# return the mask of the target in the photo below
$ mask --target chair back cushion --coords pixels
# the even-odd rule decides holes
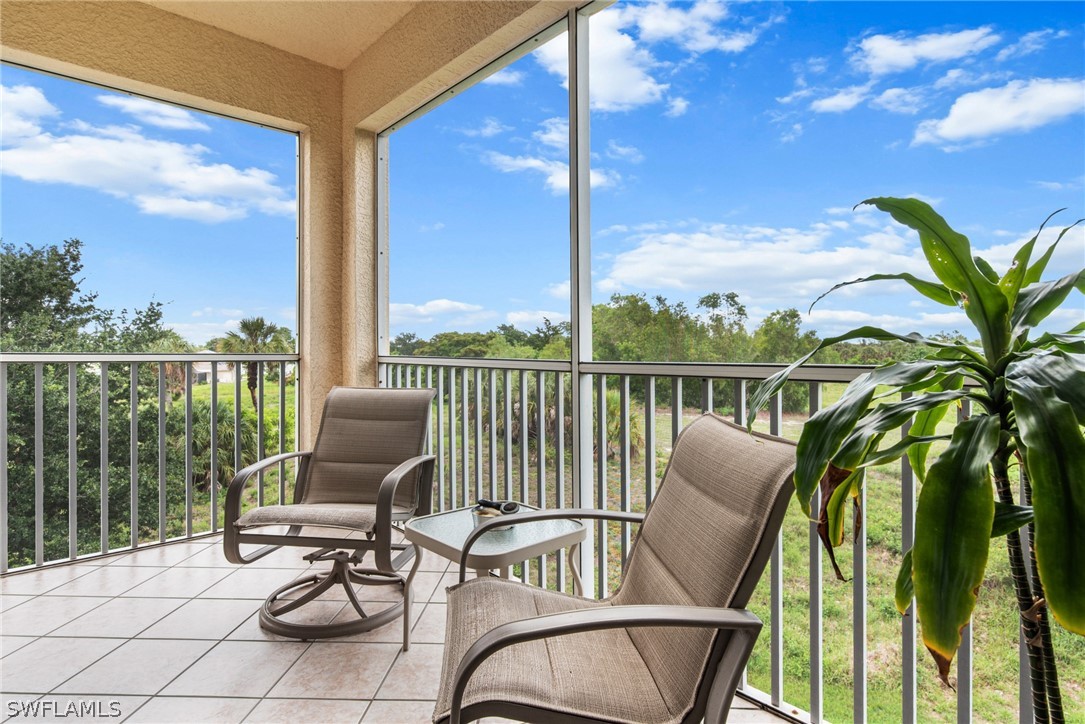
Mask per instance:
[[[623,583],[612,599],[614,605],[669,604],[715,607],[743,607],[764,567],[764,559],[755,562],[755,553],[764,534],[777,536],[779,523],[767,532],[774,507],[787,505],[782,496],[790,497],[795,459],[794,443],[770,436],[750,433],[714,414],[705,414],[685,428],[677,440],[662,481],[629,554]],[[692,705],[698,683],[705,668],[714,633],[705,629],[631,629],[629,633],[672,711],[681,711]],[[755,577],[740,587],[747,576]]]
[[[431,404],[436,392],[431,389],[370,389],[335,387],[328,393],[318,434],[313,449],[301,503],[331,503],[376,504],[379,487],[386,475],[404,461],[422,454],[429,425]],[[401,483],[394,498],[394,505],[413,510],[417,505],[418,470]]]

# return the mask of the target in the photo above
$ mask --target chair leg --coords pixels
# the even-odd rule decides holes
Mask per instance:
[[[260,624],[263,629],[275,634],[304,640],[337,637],[365,632],[386,624],[408,611],[405,602],[409,597],[409,585],[407,579],[398,574],[372,569],[358,569],[351,565],[357,561],[348,552],[336,551],[320,559],[332,561],[332,568],[327,574],[314,574],[291,582],[279,588],[267,598],[260,612]],[[336,584],[342,585],[359,618],[341,623],[317,624],[303,624],[286,621],[281,616],[314,600]],[[404,600],[397,602],[375,614],[367,614],[358,599],[351,585],[356,582],[371,585],[399,585],[404,592]],[[281,597],[289,592],[317,584],[297,599],[283,603]]]

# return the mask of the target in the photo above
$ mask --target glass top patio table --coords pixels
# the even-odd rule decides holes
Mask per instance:
[[[504,571],[513,564],[569,546],[576,546],[586,538],[587,530],[580,520],[561,519],[527,522],[513,526],[507,530],[491,530],[481,536],[472,546],[466,562],[467,567],[480,571],[495,569]],[[411,542],[458,563],[466,540],[475,528],[472,506],[414,518],[406,523],[405,536]],[[538,510],[521,502],[520,507],[524,512]]]

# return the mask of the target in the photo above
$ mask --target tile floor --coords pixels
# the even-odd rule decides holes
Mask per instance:
[[[309,569],[297,550],[280,550],[249,566],[234,566],[224,559],[219,538],[203,538],[75,564],[9,575],[0,580],[0,717],[3,721],[246,722],[428,722],[431,716],[441,665],[445,618],[445,587],[456,579],[448,561],[427,552],[415,580],[411,650],[400,651],[401,624],[398,620],[366,634],[312,642],[299,642],[263,632],[256,614],[265,594]],[[332,621],[350,607],[341,594],[317,601],[296,613],[306,620]],[[732,722],[771,722],[780,720],[742,700],[736,700],[730,716]],[[387,591],[364,589],[362,600],[387,600]],[[68,705],[90,707],[75,718]]]

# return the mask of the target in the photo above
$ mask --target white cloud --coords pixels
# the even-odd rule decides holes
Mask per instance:
[[[505,68],[491,75],[481,82],[484,84],[503,86],[514,86],[521,85],[525,77],[525,73],[521,71]]]
[[[545,186],[554,194],[568,193],[569,187],[569,166],[564,162],[556,160],[530,156],[513,156],[491,151],[483,156],[484,161],[500,171],[507,173],[526,171],[543,173]],[[592,168],[590,172],[590,184],[593,189],[602,189],[617,185],[621,179],[620,174],[611,170]]]
[[[139,122],[171,130],[192,130],[209,131],[210,127],[190,111],[169,104],[131,96],[101,95],[95,99],[103,105],[114,108],[134,117]]]
[[[221,337],[230,331],[237,331],[242,315],[238,315],[236,318],[219,321],[197,322],[178,322],[164,321],[164,325],[178,333],[181,337],[195,344],[201,344],[214,337]],[[219,370],[222,375],[223,366],[219,366]]]
[[[39,88],[23,85],[11,87],[0,85],[0,127],[3,131],[2,139],[5,146],[16,144],[24,139],[36,137],[41,131],[40,121],[45,118],[60,115],[60,111],[47,100]]]
[[[780,139],[782,143],[791,143],[798,139],[803,133],[804,129],[801,123],[793,123],[790,128],[781,135]]]
[[[206,160],[213,152],[205,146],[150,138],[135,126],[94,126],[78,119],[66,124],[61,134],[43,131],[40,121],[58,113],[37,88],[18,87],[4,90],[4,144],[2,155],[3,173],[31,182],[68,184],[93,189],[131,203],[145,213],[214,223],[243,218],[253,211],[284,216],[296,213],[296,203],[278,183],[275,175],[260,168],[240,169],[225,163],[214,163]]]
[[[889,35],[874,35],[863,39],[851,55],[851,63],[875,76],[912,69],[923,62],[942,62],[969,57],[999,42],[1000,38],[991,28],[986,26],[957,32],[933,33],[911,37],[904,33]]]
[[[571,284],[569,279],[563,281],[550,284],[544,290],[546,294],[552,297],[560,299],[569,299],[571,292]]]
[[[717,24],[729,16],[727,5],[715,0],[700,0],[689,5],[660,2],[628,6],[626,10],[627,19],[636,23],[641,41],[651,43],[669,41],[692,53],[702,53],[715,50],[723,52],[736,53],[744,51],[756,42],[764,28],[778,20],[775,16],[764,24],[741,31],[723,29]]]
[[[639,163],[644,160],[644,156],[642,152],[634,146],[624,146],[612,139],[607,143],[606,156],[612,159],[627,161],[631,163]]]
[[[475,128],[470,128],[460,129],[460,132],[470,137],[490,138],[512,129],[512,127],[503,125],[496,118],[488,117],[483,120],[481,125]]]
[[[923,105],[924,101],[922,94],[917,89],[891,88],[884,91],[876,98],[871,101],[872,106],[894,113],[911,115],[917,113]]]
[[[201,309],[197,309],[191,313],[192,317],[224,316],[239,319],[246,316],[245,310],[240,309],[222,308],[216,308],[208,306]]]
[[[389,303],[389,310],[390,324],[399,325],[410,323],[431,323],[438,317],[447,317],[451,315],[470,315],[482,313],[488,315],[493,315],[484,311],[483,306],[441,298],[425,302],[421,304],[397,303]]]
[[[856,107],[868,97],[870,90],[869,83],[868,85],[854,86],[843,89],[833,95],[813,101],[810,107],[813,111],[820,113],[839,113],[848,111]]]
[[[948,71],[934,83],[934,88],[941,89],[981,85],[1008,80],[1011,74],[1004,72],[998,72],[976,73],[960,68],[955,68]]]
[[[565,152],[569,145],[569,124],[565,118],[556,117],[543,120],[540,124],[541,128],[532,134],[533,138],[544,145],[560,151]]]
[[[543,325],[544,319],[548,319],[552,324],[569,320],[569,312],[548,311],[544,310],[519,310],[506,313],[506,322],[521,329],[533,329]]]
[[[445,228],[445,222],[436,222],[432,224],[424,224],[419,227],[419,233],[429,233],[439,231]]]
[[[1069,36],[1069,32],[1064,30],[1057,32],[1051,29],[1043,29],[1043,30],[1026,33],[1019,41],[1003,48],[996,56],[996,61],[1004,61],[1012,58],[1026,56],[1043,50],[1050,40],[1064,38]]]
[[[668,99],[668,108],[663,114],[668,117],[680,117],[686,113],[690,105],[689,101],[685,98],[676,96]]]
[[[965,94],[956,100],[945,118],[926,120],[919,124],[912,142],[914,146],[929,143],[953,149],[956,144],[979,141],[1004,133],[1023,132],[1057,121],[1085,110],[1085,81],[1070,79],[1033,79],[1029,81],[1016,80],[997,88],[990,88]]]
[[[625,111],[662,100],[670,85],[657,81],[650,72],[658,63],[646,48],[637,45],[632,36],[622,31],[625,22],[623,13],[618,11],[600,13],[592,17],[590,29],[591,62],[589,66],[591,95],[591,108],[602,111]]]

